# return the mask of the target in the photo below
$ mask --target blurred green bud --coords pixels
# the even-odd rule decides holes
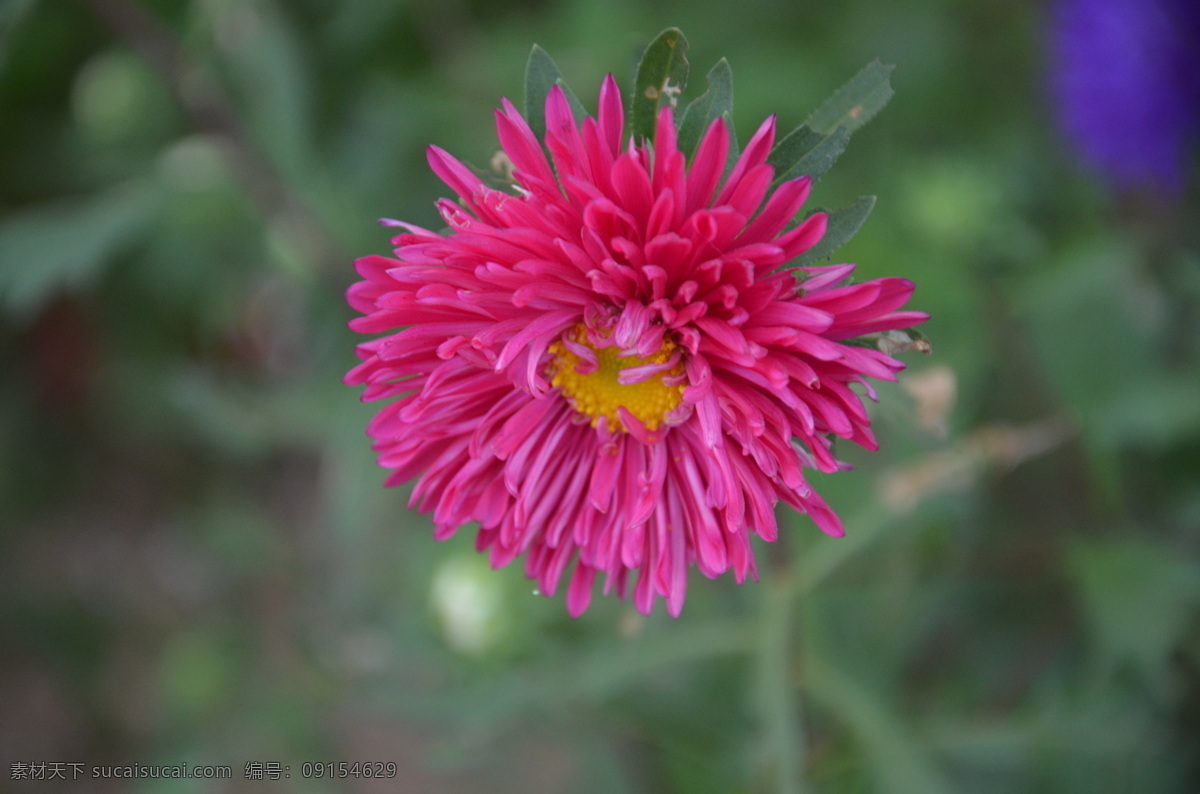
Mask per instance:
[[[87,141],[100,144],[109,144],[134,140],[157,133],[153,127],[169,116],[168,101],[164,90],[148,66],[131,53],[109,50],[94,57],[83,66],[76,79],[71,96],[72,115]]]
[[[496,647],[504,636],[508,621],[503,580],[492,571],[485,558],[472,555],[447,559],[437,568],[432,581],[430,600],[447,643],[457,651],[470,655],[481,655]]]

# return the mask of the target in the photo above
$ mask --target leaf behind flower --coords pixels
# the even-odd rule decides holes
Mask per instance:
[[[890,76],[895,67],[877,60],[868,64],[838,90],[805,120],[806,125],[816,132],[825,135],[833,133],[839,126],[845,126],[848,133],[852,133],[865,124],[886,105],[894,93],[890,85]]]
[[[556,85],[562,87],[577,121],[581,121],[587,115],[584,107],[563,79],[557,64],[543,48],[536,44],[532,47],[526,66],[524,82],[524,117],[538,140],[544,139],[546,130],[545,117],[545,103],[551,89]]]
[[[689,103],[679,121],[678,148],[690,159],[703,136],[716,118],[733,113],[733,77],[731,67],[726,59],[722,58],[707,74],[707,91]]]
[[[790,267],[801,267],[810,265],[831,255],[854,236],[870,214],[876,202],[876,196],[862,196],[852,204],[830,213],[828,217],[828,224],[825,234],[818,243],[791,263]]]
[[[668,28],[660,33],[645,50],[639,63],[631,103],[631,131],[634,136],[653,140],[657,121],[658,110],[666,103],[675,104],[676,98],[686,86],[690,66],[686,57],[688,45],[686,38],[678,28]]]

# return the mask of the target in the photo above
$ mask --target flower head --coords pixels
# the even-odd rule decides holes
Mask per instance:
[[[1123,188],[1153,185],[1178,191],[1184,183],[1187,144],[1200,132],[1200,8],[1193,0],[1058,0],[1052,11],[1050,31],[1052,100],[1061,128],[1086,161]]]
[[[830,436],[876,447],[857,383],[873,396],[867,377],[892,380],[902,364],[874,348],[844,343],[857,336],[912,326],[927,315],[899,310],[914,289],[911,282],[894,277],[841,286],[854,265],[780,269],[822,239],[828,216],[819,212],[789,228],[810,191],[808,176],[773,185],[774,168],[766,162],[775,137],[775,120],[764,121],[727,173],[731,135],[721,117],[709,125],[689,163],[678,147],[673,108],[660,109],[653,141],[627,137],[621,95],[611,76],[601,86],[598,116],[577,122],[561,87],[548,92],[544,143],[508,101],[495,113],[500,142],[513,165],[514,191],[494,190],[447,152],[430,146],[428,163],[461,200],[437,203],[448,230],[444,235],[400,222],[394,257],[367,256],[356,263],[363,280],[349,288],[349,302],[365,316],[351,322],[356,331],[386,335],[358,346],[359,363],[345,380],[367,386],[362,399],[386,402],[367,430],[393,485],[417,478],[411,504],[432,514],[439,540],[471,521],[479,524],[476,544],[498,568],[523,555],[527,573],[551,596],[567,576],[567,607],[574,617],[587,609],[597,574],[605,574],[604,590],[632,595],[643,614],[663,595],[673,616],[683,608],[690,566],[713,578],[732,568],[738,582],[756,574],[751,536],[775,540],[777,501],[807,514],[830,536],[844,533],[838,517],[806,481],[805,470],[837,471]]]

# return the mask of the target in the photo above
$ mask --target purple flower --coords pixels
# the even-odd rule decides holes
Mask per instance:
[[[1083,159],[1123,189],[1152,185],[1177,192],[1186,179],[1187,147],[1200,127],[1200,4],[1193,0],[1058,0],[1051,17],[1051,91],[1058,122]]]

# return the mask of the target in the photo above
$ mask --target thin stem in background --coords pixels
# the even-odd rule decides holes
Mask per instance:
[[[802,693],[797,691],[792,673],[797,652],[792,632],[797,594],[792,572],[779,568],[774,573],[774,577],[766,596],[758,654],[759,668],[759,708],[774,765],[777,791],[781,794],[807,794],[806,775],[807,764],[806,739],[802,716]]]
[[[81,0],[91,13],[149,64],[175,98],[189,119],[200,132],[217,137],[226,143],[230,160],[230,173],[239,183],[267,221],[282,220],[288,228],[303,229],[310,240],[317,243],[315,252],[298,251],[299,255],[317,261],[344,261],[350,258],[340,248],[325,222],[301,200],[242,122],[236,110],[214,82],[188,65],[176,34],[135,0]]]

